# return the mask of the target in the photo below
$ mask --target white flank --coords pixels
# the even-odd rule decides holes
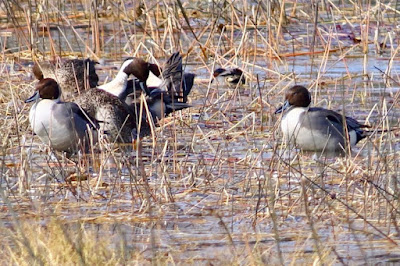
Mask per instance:
[[[357,134],[355,130],[350,130],[349,133],[350,144],[351,146],[355,146],[356,144],[357,138]]]

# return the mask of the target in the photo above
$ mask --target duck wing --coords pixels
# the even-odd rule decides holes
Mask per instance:
[[[91,128],[95,129],[99,129],[100,128],[99,123],[100,121],[96,120],[95,118],[91,116],[87,113],[77,104],[73,102],[64,102],[66,103],[62,103],[67,109],[71,111],[71,113],[76,115],[80,118],[85,121],[89,124]]]
[[[162,73],[162,76],[164,80],[164,86],[171,96],[173,95],[178,96],[182,96],[182,90],[181,86],[183,73],[182,62],[182,58],[179,52],[175,52],[177,53],[172,54],[170,58],[167,61],[164,66],[164,69]]]
[[[313,120],[313,126],[317,126],[320,130],[326,130],[326,124],[322,121],[329,121],[330,126],[335,128],[337,132],[339,132],[344,136],[343,129],[344,124],[343,120],[343,116],[335,111],[322,108],[314,107],[309,109],[308,113],[312,122]],[[346,120],[347,132],[355,131],[357,135],[357,142],[362,139],[366,137],[362,128],[370,127],[369,126],[362,124],[355,119],[350,117],[345,117]]]
[[[184,73],[182,83],[183,94],[183,98],[182,102],[185,103],[187,102],[188,96],[189,95],[194,84],[194,79],[196,75],[192,73]]]

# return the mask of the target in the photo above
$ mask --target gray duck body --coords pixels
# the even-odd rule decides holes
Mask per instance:
[[[96,120],[85,114],[77,104],[72,102],[64,102],[60,101],[61,92],[57,83],[52,79],[43,79],[38,83],[36,92],[33,96],[26,100],[26,102],[35,102],[30,110],[29,117],[30,124],[33,130],[43,142],[55,150],[67,152],[71,154],[79,150],[87,151],[90,145],[88,144],[97,142],[97,131],[98,125]]]
[[[284,136],[284,140],[288,143],[293,143],[298,147],[304,150],[312,151],[335,152],[341,152],[345,151],[347,139],[349,146],[354,146],[361,140],[366,137],[364,130],[368,126],[360,123],[353,118],[342,115],[332,110],[316,107],[309,107],[311,100],[311,95],[305,87],[297,85],[287,90],[285,97],[285,101],[284,105],[277,109],[276,113],[283,113],[281,123],[281,128]]]

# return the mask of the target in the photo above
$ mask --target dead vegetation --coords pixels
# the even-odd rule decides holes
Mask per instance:
[[[389,1],[361,5],[348,1],[324,1],[311,4],[300,1],[233,2],[225,1],[50,1],[2,1],[0,12],[0,87],[0,114],[1,246],[1,264],[186,264],[190,263],[235,264],[338,264],[395,262],[399,260],[398,191],[399,161],[398,111],[399,83],[399,2]],[[99,71],[101,81],[112,78],[122,59],[128,56],[140,56],[155,62],[164,62],[169,54],[178,50],[185,55],[186,68],[198,75],[190,100],[194,107],[163,120],[154,140],[144,138],[141,149],[104,145],[94,153],[70,159],[52,152],[31,133],[27,120],[29,107],[23,103],[36,83],[30,73],[31,61],[63,57],[88,57],[102,61]],[[375,131],[349,154],[339,158],[326,158],[289,150],[281,144],[279,117],[274,116],[275,107],[283,100],[283,90],[296,83],[311,88],[315,105],[343,111],[369,123]],[[213,70],[217,67],[241,67],[250,83],[243,87],[229,87],[211,79]]]

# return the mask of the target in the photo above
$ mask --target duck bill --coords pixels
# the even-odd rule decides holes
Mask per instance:
[[[150,89],[146,86],[145,82],[141,82],[140,80],[139,84],[142,91],[145,92],[145,93],[148,97],[151,93]]]
[[[171,109],[175,111],[178,111],[183,109],[192,107],[192,105],[184,103],[176,102],[174,103],[166,104],[166,107]]]
[[[283,112],[289,108],[290,106],[289,102],[287,101],[285,101],[284,104],[275,111],[275,114],[278,114]]]
[[[39,99],[40,96],[39,91],[35,91],[35,92],[32,96],[25,100],[25,103],[27,103],[35,101],[38,99]]]
[[[165,91],[158,88],[153,88],[155,89],[152,89],[150,93],[147,95],[151,98],[154,98],[161,97],[164,92],[165,94]]]

